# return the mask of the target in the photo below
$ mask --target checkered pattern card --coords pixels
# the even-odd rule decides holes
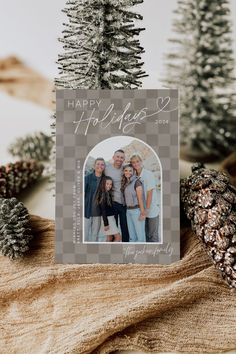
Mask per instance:
[[[56,212],[55,263],[126,263],[149,264],[169,264],[178,260],[180,255],[179,230],[179,163],[178,140],[178,91],[166,89],[152,90],[74,90],[66,89],[56,91]]]

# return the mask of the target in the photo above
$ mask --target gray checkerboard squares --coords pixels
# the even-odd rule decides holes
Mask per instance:
[[[56,104],[57,108],[56,117],[56,217],[55,263],[112,263],[169,264],[179,259],[179,166],[178,143],[178,90],[58,90],[56,94]],[[161,218],[162,244],[116,244],[94,243],[89,244],[83,243],[83,168],[85,160],[92,149],[100,142],[111,137],[122,135],[132,136],[149,145],[157,154],[160,160],[162,168],[162,207]],[[99,117],[104,115],[108,106],[114,104],[116,113],[121,114],[127,104],[131,103],[129,110],[133,113],[142,108],[147,106],[149,114],[160,111],[156,116],[150,117],[142,124],[138,124],[128,133],[118,130],[115,124],[104,129],[99,125],[90,125],[85,135],[85,126],[76,135],[74,122],[81,118],[81,109],[75,107],[76,100],[101,100],[99,107]],[[86,114],[91,113],[92,108],[88,107]],[[80,207],[76,204],[79,199]]]

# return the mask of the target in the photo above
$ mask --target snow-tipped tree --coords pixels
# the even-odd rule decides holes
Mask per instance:
[[[136,28],[135,23],[136,20],[142,20],[142,16],[132,11],[132,7],[143,2],[143,0],[68,0],[64,11],[68,17],[69,23],[64,23],[63,38],[59,39],[63,43],[64,53],[58,56],[59,76],[56,80],[56,88],[108,89],[128,89],[141,87],[142,83],[141,79],[146,76],[142,68],[141,54],[145,51],[140,44],[138,37],[143,28]]]
[[[179,0],[177,9],[175,13],[176,17],[173,26],[176,38],[170,40],[173,51],[167,56],[167,71],[165,83],[169,87],[180,88],[180,125],[181,143],[185,151],[191,152],[197,149],[200,154],[224,157],[236,148],[236,134],[235,97],[233,93],[234,75],[234,63],[232,46],[230,12],[228,0]]]
[[[143,64],[141,57],[144,50],[140,43],[138,36],[144,28],[137,28],[135,22],[143,18],[141,15],[133,11],[134,6],[143,3],[143,0],[68,0],[63,11],[67,16],[68,22],[64,24],[63,37],[58,40],[63,44],[64,53],[58,55],[58,66],[59,72],[58,76],[55,80],[55,85],[57,89],[69,88],[70,89],[133,89],[142,87],[142,78],[147,76],[142,69]],[[51,177],[51,183],[55,184],[55,146],[52,151],[50,159],[53,165],[48,168],[48,173]],[[56,115],[54,114],[51,126],[52,130],[52,136],[55,137],[55,125]]]

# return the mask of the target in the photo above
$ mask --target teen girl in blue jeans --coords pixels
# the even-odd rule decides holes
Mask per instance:
[[[130,239],[129,238],[129,242],[146,242],[145,229],[145,216],[143,215],[144,211],[143,194],[143,188],[142,183],[136,175],[134,175],[134,168],[130,164],[123,167],[122,176],[121,186],[121,190],[124,194],[124,197],[127,209],[127,221]]]

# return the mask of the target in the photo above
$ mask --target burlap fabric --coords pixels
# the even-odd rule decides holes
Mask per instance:
[[[218,352],[236,348],[236,297],[214,268],[198,240],[193,235],[189,228],[185,227],[181,229],[182,260],[169,266],[117,265],[54,265],[54,222],[31,215],[31,225],[34,235],[32,249],[24,259],[12,261],[0,255],[1,284],[0,295],[0,329],[0,353],[108,353],[117,349],[137,349],[149,352],[167,351],[189,353]]]

